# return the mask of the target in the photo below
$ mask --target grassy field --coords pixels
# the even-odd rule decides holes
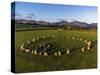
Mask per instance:
[[[34,26],[26,24],[17,24],[15,25],[16,31],[15,29],[16,32],[21,31],[27,31],[31,30],[29,31],[38,30],[46,30],[44,29],[49,30],[58,29],[55,27],[56,28],[45,26]]]
[[[80,49],[76,49],[71,53],[69,55],[65,54],[61,56],[58,56],[50,55],[46,57],[47,56],[38,55],[34,55],[30,53],[23,53],[20,51],[20,47],[22,44],[27,42],[27,40],[32,40],[34,38],[40,37],[44,36],[49,37],[52,35],[56,35],[56,38],[50,40],[50,39],[44,40],[47,41],[53,42],[56,41],[58,42],[54,43],[56,45],[61,48],[61,47],[68,48],[79,47],[80,44],[81,46],[81,42],[76,40],[77,39],[71,39],[71,37],[80,38],[84,39],[84,40],[88,39],[87,40],[95,41],[97,40],[96,33],[96,32],[85,30],[80,31],[74,30],[69,31],[60,29],[58,30],[39,30],[29,31],[25,31],[15,32],[15,36],[16,38],[15,42],[16,50],[16,72],[35,72],[48,71],[65,70],[82,69],[96,68],[97,66],[97,50],[96,46],[94,46],[89,50],[84,51],[86,52],[81,52],[81,50]],[[70,38],[68,39],[65,37],[69,36]]]

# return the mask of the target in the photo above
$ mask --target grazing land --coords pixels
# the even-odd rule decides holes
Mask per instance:
[[[96,42],[97,40],[96,33],[97,35],[96,31],[86,30],[73,30],[55,29],[51,29],[45,28],[45,30],[40,28],[41,29],[36,29],[24,31],[23,28],[18,27],[15,29],[20,31],[15,31],[15,35],[16,39],[15,41],[16,51],[16,57],[15,55],[16,61],[16,72],[37,72],[48,71],[65,70],[82,69],[96,68],[97,66],[97,47]],[[20,46],[23,44],[26,44],[28,40],[31,41],[34,39],[32,38],[41,38],[32,44],[34,47],[35,45],[38,46],[43,43],[43,44],[49,43],[54,47],[50,49],[51,54],[47,56],[41,55],[35,55],[30,52],[28,53],[23,52],[20,50]],[[83,41],[85,40],[92,41],[94,43],[92,47],[88,50],[86,48],[84,52],[81,51],[81,47],[85,45],[84,44]],[[55,56],[53,51],[58,51],[56,50],[63,51],[66,49],[70,49],[72,51],[68,54],[63,54],[60,56]],[[51,37],[54,35],[56,37]],[[31,28],[30,25],[28,28]],[[45,38],[42,37],[45,36]],[[27,26],[25,27],[27,28]],[[83,40],[80,40],[81,39]]]

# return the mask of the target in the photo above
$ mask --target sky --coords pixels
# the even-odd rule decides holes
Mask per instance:
[[[52,22],[59,21],[63,19],[69,21],[73,21],[73,19],[77,20],[78,21],[90,23],[97,23],[97,7],[91,6],[87,6],[71,5],[67,5],[55,4],[51,4],[35,3],[20,2],[16,2],[15,5],[15,17],[18,18],[22,18],[22,19],[24,18],[29,19],[42,20]]]

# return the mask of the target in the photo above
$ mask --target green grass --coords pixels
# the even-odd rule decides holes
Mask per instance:
[[[15,28],[32,28],[32,25],[24,24],[17,24],[16,23]]]
[[[16,38],[15,42],[16,46],[16,72],[35,72],[48,71],[65,70],[81,69],[96,68],[97,66],[97,56],[96,58],[97,54],[96,47],[91,48],[93,49],[87,50],[85,52],[81,52],[80,49],[75,50],[75,51],[70,54],[69,55],[65,54],[61,56],[58,56],[50,55],[46,57],[41,55],[42,56],[37,55],[33,55],[30,53],[22,53],[19,48],[22,44],[27,42],[27,40],[32,40],[34,38],[40,37],[44,36],[44,35],[49,37],[50,36],[53,34],[54,34],[58,37],[57,38],[52,40],[51,38],[51,41],[55,40],[59,40],[61,41],[57,42],[58,46],[61,47],[75,47],[80,45],[80,42],[78,41],[69,39],[69,40],[65,38],[66,36],[73,37],[73,36],[77,38],[81,38],[85,40],[85,39],[93,41],[97,40],[96,37],[96,32],[86,31],[74,31],[58,30],[35,30],[33,31],[16,32],[15,31],[16,35],[15,34]]]
[[[15,24],[15,31],[18,31],[16,32],[21,31],[27,31],[40,30],[52,30],[57,28],[55,27],[56,28],[45,26],[36,26],[32,27],[31,23],[30,25],[26,24]]]

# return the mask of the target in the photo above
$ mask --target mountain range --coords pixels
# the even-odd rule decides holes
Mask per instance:
[[[42,26],[40,25],[44,26],[48,26],[46,25],[51,26],[58,26],[69,25],[73,27],[80,28],[97,28],[97,23],[93,23],[89,24],[85,22],[75,21],[70,22],[66,21],[52,22],[43,21],[29,20],[22,19],[20,20],[15,20],[15,23],[24,23],[22,24],[26,23],[30,24],[34,26],[38,26],[36,25]]]

